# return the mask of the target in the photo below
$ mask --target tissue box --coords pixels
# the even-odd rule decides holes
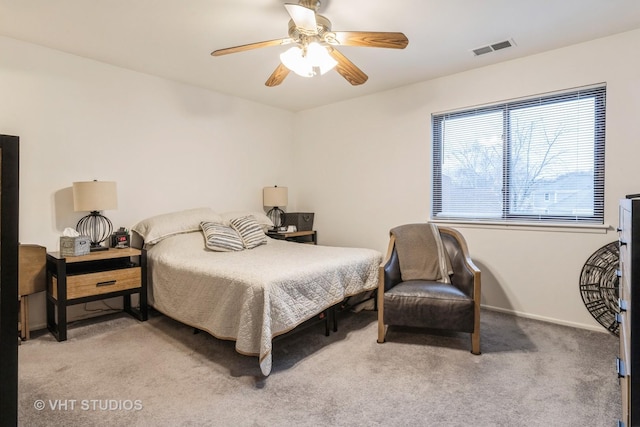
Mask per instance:
[[[90,250],[90,238],[87,236],[70,237],[62,236],[60,238],[60,256],[64,257],[71,256],[76,256],[85,255],[89,254]]]

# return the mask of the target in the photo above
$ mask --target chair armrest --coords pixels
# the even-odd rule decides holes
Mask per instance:
[[[457,230],[446,227],[438,227],[444,239],[450,238],[453,245],[445,242],[445,246],[449,254],[454,273],[452,277],[452,284],[460,289],[466,294],[475,299],[476,296],[480,297],[480,270],[471,259],[465,239]]]
[[[383,286],[383,292],[387,291],[402,281],[401,276],[399,262],[396,249],[395,251],[395,237],[391,235],[386,257],[385,258],[380,265],[379,270],[379,286]]]

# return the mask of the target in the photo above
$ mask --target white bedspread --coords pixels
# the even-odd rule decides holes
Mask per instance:
[[[203,233],[194,232],[169,237],[148,250],[149,284],[149,302],[159,311],[181,322],[206,331],[216,337],[236,341],[236,350],[241,354],[258,356],[263,375],[269,375],[272,364],[272,338],[286,332],[347,297],[377,287],[378,269],[382,256],[379,252],[369,249],[319,246],[268,239],[268,243],[253,249],[236,252],[213,252],[205,249]]]

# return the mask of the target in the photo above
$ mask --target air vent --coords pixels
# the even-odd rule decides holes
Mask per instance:
[[[515,42],[511,39],[499,42],[473,49],[472,50],[475,56],[479,56],[499,50],[515,46]]]

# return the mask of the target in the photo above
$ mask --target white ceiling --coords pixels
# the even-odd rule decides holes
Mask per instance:
[[[402,31],[409,38],[409,45],[405,50],[353,47],[341,47],[341,51],[370,77],[362,86],[352,86],[336,72],[309,79],[291,73],[280,86],[269,88],[263,84],[279,63],[278,54],[288,47],[276,46],[218,57],[209,56],[216,49],[286,37],[289,17],[283,5],[288,0],[0,0],[0,35],[30,42],[126,68],[187,83],[293,111],[297,111],[389,89],[634,29],[640,28],[640,0],[323,0],[319,12],[331,20],[334,31]],[[512,38],[516,47],[476,57],[471,53],[471,49]]]

